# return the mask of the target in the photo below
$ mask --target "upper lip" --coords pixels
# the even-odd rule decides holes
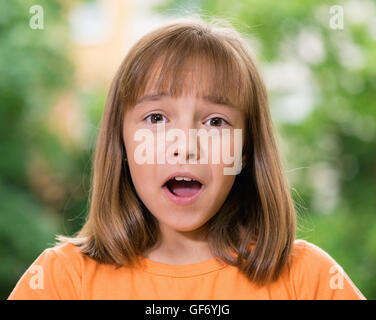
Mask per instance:
[[[163,184],[163,186],[171,179],[175,178],[176,177],[187,177],[192,179],[202,184],[202,185],[204,184],[201,178],[198,177],[189,172],[177,172],[173,173],[166,178]]]

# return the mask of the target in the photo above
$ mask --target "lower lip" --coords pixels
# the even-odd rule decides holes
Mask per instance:
[[[169,199],[173,201],[175,204],[180,205],[188,205],[194,202],[200,195],[203,192],[204,188],[204,184],[203,186],[202,184],[200,189],[197,193],[190,197],[180,197],[175,195],[170,191],[166,185],[162,187],[162,188]]]

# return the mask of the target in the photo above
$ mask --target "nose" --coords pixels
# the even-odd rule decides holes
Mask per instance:
[[[185,146],[183,141],[180,140],[179,143],[173,153],[173,156],[179,158],[187,163],[191,162],[194,163],[200,159],[200,145],[199,140],[197,135],[198,131],[195,125],[191,123],[190,125],[180,126],[179,129],[184,133],[183,138],[185,141]]]
[[[186,151],[186,155],[185,159],[188,163],[189,162],[193,160],[198,160],[196,154],[197,156],[197,152],[192,152],[188,151],[187,153]],[[174,154],[175,157],[178,157],[179,155],[179,151],[175,151]]]

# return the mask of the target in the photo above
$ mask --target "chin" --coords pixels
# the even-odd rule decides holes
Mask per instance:
[[[192,221],[191,217],[187,217],[187,219],[184,219],[180,218],[180,221],[167,221],[163,222],[167,227],[176,231],[183,232],[191,232],[196,230],[204,226],[204,224],[210,219],[199,219],[199,221]]]

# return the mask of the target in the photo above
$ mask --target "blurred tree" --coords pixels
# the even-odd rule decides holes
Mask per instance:
[[[322,1],[318,0],[264,1],[249,0],[237,1],[205,0],[188,1],[170,0],[155,7],[160,13],[178,16],[185,14],[200,13],[205,20],[212,16],[225,18],[246,36],[260,61],[261,71],[265,75],[270,93],[271,110],[280,140],[282,152],[290,170],[285,170],[297,194],[293,194],[301,221],[298,236],[319,245],[338,261],[368,299],[376,298],[376,199],[375,195],[376,185],[376,28],[376,5],[374,1]],[[344,29],[331,29],[330,21],[335,15],[329,11],[332,5],[340,5],[344,10]]]
[[[62,1],[37,1],[43,9],[44,19],[44,29],[31,29],[29,22],[33,14],[28,11],[36,2],[25,0],[0,0],[0,160],[0,255],[1,259],[0,272],[0,298],[7,298],[11,290],[26,269],[44,249],[53,245],[55,234],[59,232],[70,233],[78,229],[79,219],[69,222],[69,218],[78,216],[86,208],[86,199],[85,178],[90,168],[87,163],[90,150],[65,147],[48,125],[48,119],[51,108],[59,97],[61,90],[73,90],[72,76],[74,69],[68,55],[68,47],[67,8]]]

